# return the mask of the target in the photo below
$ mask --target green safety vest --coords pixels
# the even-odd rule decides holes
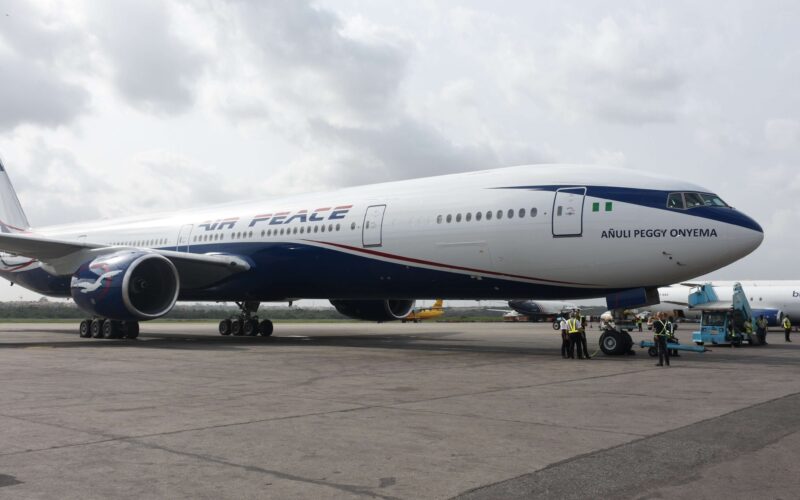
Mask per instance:
[[[784,329],[788,329],[792,327],[791,322],[789,319],[790,318],[784,318],[783,323],[783,327]]]
[[[657,321],[653,323],[653,327],[655,335],[658,336],[665,336],[667,327],[665,323],[660,320],[657,320]],[[659,327],[660,324],[660,329]]]
[[[569,333],[578,333],[578,320],[574,318],[570,318],[567,322],[569,330]]]

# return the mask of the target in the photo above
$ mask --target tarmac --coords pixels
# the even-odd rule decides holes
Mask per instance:
[[[560,337],[548,324],[394,323],[276,324],[275,337],[220,337],[213,323],[144,323],[138,341],[81,339],[74,324],[0,324],[0,498],[238,498],[450,498],[487,499],[518,498],[797,498],[800,491],[800,342],[787,344],[782,333],[770,333],[768,347],[716,347],[704,354],[684,353],[667,368],[658,368],[643,349],[633,356],[609,357],[599,353],[591,361],[563,360],[559,354]],[[596,351],[598,330],[589,330],[589,346]],[[677,335],[688,340],[690,325],[683,325]]]

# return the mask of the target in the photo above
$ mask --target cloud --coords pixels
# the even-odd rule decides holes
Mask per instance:
[[[770,119],[765,122],[764,132],[768,147],[775,150],[783,150],[797,148],[800,144],[800,121],[792,119]]]
[[[0,54],[0,129],[11,129],[22,124],[34,124],[52,127],[69,123],[88,109],[89,95],[80,85],[67,82],[59,78],[52,69],[14,55]]]
[[[177,36],[172,26],[173,17],[167,4],[156,0],[105,0],[92,7],[92,26],[97,36],[100,49],[110,66],[114,85],[130,104],[149,112],[170,114],[184,112],[194,103],[196,85],[206,62],[206,56],[196,47],[192,47]]]
[[[29,4],[21,1],[6,1],[3,7],[3,14],[0,18],[0,102],[0,129],[11,129],[23,123],[53,127],[69,123],[87,110],[90,102],[90,96],[72,70],[86,64],[86,38],[68,16],[59,17],[57,12],[39,11]]]
[[[593,25],[578,23],[573,25],[545,51],[541,47],[528,55],[533,59],[528,63],[517,67],[516,84],[517,90],[568,120],[591,118],[597,120],[632,125],[674,121],[679,113],[682,103],[680,91],[685,79],[677,58],[672,53],[673,35],[666,21],[658,16],[606,16]],[[516,59],[516,54],[506,55]]]

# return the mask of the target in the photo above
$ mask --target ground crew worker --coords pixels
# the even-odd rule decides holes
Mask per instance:
[[[638,327],[638,331],[641,332],[643,331],[643,327],[642,325],[643,321],[641,317],[637,317],[636,322],[636,323]]]
[[[768,323],[764,316],[760,315],[756,323],[757,329],[757,335],[762,345],[767,345],[766,339],[767,329]]]
[[[581,320],[581,325],[579,329],[580,331],[580,347],[582,348],[585,359],[589,360],[591,358],[588,352],[587,342],[586,335],[586,330],[587,320],[584,316]]]
[[[791,342],[790,336],[792,324],[791,323],[789,316],[785,316],[783,320],[782,326],[783,326],[785,333],[785,341],[787,342]]]
[[[749,319],[746,319],[743,324],[743,328],[745,335],[748,339],[752,336],[753,332],[753,329],[752,324]]]
[[[659,361],[655,366],[664,366],[664,362],[666,362],[666,366],[670,366],[669,357],[669,353],[666,346],[666,340],[667,336],[666,329],[666,325],[663,314],[659,314],[653,323],[654,339],[658,353]]]
[[[580,324],[576,314],[570,317],[567,321],[568,331],[570,341],[569,346],[569,356],[572,360],[575,358],[574,354],[576,346],[578,359],[583,359],[583,357],[580,345]]]
[[[667,321],[665,324],[667,336],[666,340],[668,345],[670,343],[677,344],[677,339],[675,335],[675,331],[677,327],[673,317],[669,316]],[[670,349],[670,356],[675,357],[680,357],[677,349]]]
[[[569,338],[568,332],[567,319],[568,315],[564,315],[566,316],[562,316],[560,323],[560,328],[561,332],[562,342],[561,350],[562,358],[566,359],[568,358],[569,344],[570,343]]]

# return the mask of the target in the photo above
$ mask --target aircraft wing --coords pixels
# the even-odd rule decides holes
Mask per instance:
[[[123,250],[137,249],[132,247],[123,247],[105,246],[91,243],[52,239],[33,235],[0,233],[0,251],[31,258],[39,261],[46,270],[58,275],[67,275],[75,273],[82,264],[99,256]],[[197,254],[155,249],[138,249],[142,251],[157,253],[169,259],[175,266],[179,274],[182,288],[199,288],[213,284],[227,277],[250,269],[250,264],[243,257],[227,254]]]
[[[689,305],[688,302],[687,302],[686,302],[665,300],[660,302],[663,304],[669,304],[687,307]]]

